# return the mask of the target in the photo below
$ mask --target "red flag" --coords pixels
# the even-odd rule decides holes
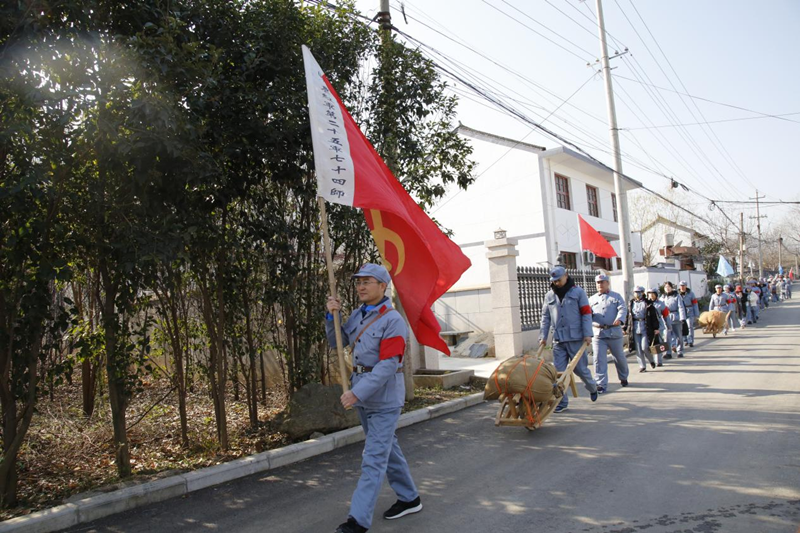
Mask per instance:
[[[582,250],[587,250],[593,252],[596,256],[606,258],[612,258],[618,256],[608,241],[579,215],[578,216],[580,230]]]
[[[307,48],[303,46],[309,101],[309,108],[319,195],[328,201],[362,208],[385,267],[389,270],[411,327],[418,341],[449,355],[449,349],[439,335],[441,328],[431,309],[434,302],[456,282],[471,263],[456,244],[451,241],[425,213],[396,179],[361,131],[342,103],[334,89]]]
[[[791,267],[788,276],[791,279],[789,280],[794,280],[793,267]]]

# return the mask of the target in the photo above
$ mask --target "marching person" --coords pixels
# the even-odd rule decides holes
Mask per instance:
[[[709,303],[709,311],[719,311],[725,314],[730,310],[728,296],[723,293],[723,286],[718,283],[715,287],[716,292],[711,297]],[[728,326],[727,320],[722,330],[727,336]]]
[[[669,334],[668,343],[668,353],[670,357],[673,350],[678,358],[684,357],[683,324],[687,316],[685,304],[683,298],[675,291],[675,287],[671,281],[666,281],[664,285],[664,290],[665,294],[660,298],[669,314],[669,321],[672,327],[668,329]]]
[[[738,322],[738,316],[739,310],[736,298],[732,290],[732,288],[729,284],[725,284],[723,293],[727,297],[728,309],[731,313],[728,322],[731,331],[735,332],[736,330],[735,324]]]
[[[629,304],[628,322],[626,329],[629,339],[629,346],[635,346],[637,359],[639,363],[640,372],[646,372],[647,361],[654,369],[656,365],[649,348],[650,344],[648,339],[652,338],[659,333],[659,320],[655,308],[647,303],[644,296],[645,289],[641,285],[634,288],[634,297]]]
[[[761,289],[757,280],[753,279],[747,281],[750,288],[750,293],[749,297],[751,317],[752,323],[757,323],[760,309],[762,304]]]
[[[556,266],[550,272],[551,290],[546,294],[543,306],[539,343],[545,345],[551,329],[553,330],[553,355],[555,368],[561,372],[565,371],[570,361],[577,353],[583,344],[592,341],[592,310],[587,296],[583,289],[576,285],[563,266]],[[573,372],[580,377],[589,393],[592,402],[596,401],[598,396],[597,385],[589,369],[587,355],[584,351]],[[559,413],[568,409],[568,394],[565,393],[554,412]]]
[[[657,346],[657,354],[656,359],[658,368],[663,366],[663,359],[671,359],[671,353],[669,345],[669,332],[671,328],[671,323],[669,323],[669,313],[663,303],[658,299],[659,291],[657,287],[650,289],[647,293],[650,308],[652,307],[659,321],[659,327],[654,332],[653,336],[649,337],[650,346]],[[665,355],[660,348],[663,344],[667,352]],[[661,330],[665,332],[664,338],[660,335]]]
[[[610,290],[610,283],[607,274],[600,274],[595,277],[596,287],[598,292],[589,299],[592,312],[592,325],[594,333],[592,343],[594,357],[595,375],[598,393],[602,394],[607,391],[608,381],[608,358],[607,353],[609,349],[614,358],[617,374],[623,387],[627,387],[629,371],[627,361],[624,352],[622,327],[626,321],[627,310],[623,297],[617,293]]]
[[[785,282],[786,299],[791,299],[792,295],[792,281],[791,277],[786,277]]]
[[[391,279],[387,269],[380,265],[369,263],[362,266],[353,277],[361,306],[353,312],[341,328],[342,342],[351,346],[353,360],[352,389],[340,396],[343,407],[357,409],[366,438],[362,457],[361,474],[352,498],[348,519],[336,529],[336,533],[364,533],[371,527],[375,505],[385,476],[398,498],[397,502],[383,514],[385,519],[394,519],[421,511],[422,506],[419,494],[397,440],[395,433],[405,397],[405,386],[402,365],[408,331],[405,319],[392,308],[391,301],[385,294]],[[330,296],[327,303],[326,333],[329,343],[336,345],[333,314],[341,311],[341,301]]]
[[[748,303],[748,296],[741,285],[737,285],[734,291],[739,317],[739,324],[742,329],[746,328],[748,322],[747,318],[749,314]]]
[[[684,346],[693,347],[694,343],[694,322],[700,316],[698,301],[694,293],[688,286],[688,282],[682,279],[679,283],[679,291],[680,295],[683,300],[686,311],[686,321],[688,332],[684,339]]]

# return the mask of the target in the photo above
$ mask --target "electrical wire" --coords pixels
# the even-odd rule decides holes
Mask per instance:
[[[725,147],[712,127],[706,126],[713,136],[714,140],[706,133],[708,137],[717,148],[719,153],[729,164],[751,187],[756,188],[753,184],[747,177]],[[663,57],[667,64],[686,93],[688,90],[661,46],[632,0],[628,0],[631,5]],[[703,121],[707,122],[707,118],[694,100],[690,100],[700,115]],[[696,121],[698,119],[691,110],[681,96],[681,101]],[[671,81],[668,77],[671,87],[675,88]],[[705,132],[705,128],[701,126],[701,130]]]

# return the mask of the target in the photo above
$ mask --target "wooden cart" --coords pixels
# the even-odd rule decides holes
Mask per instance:
[[[561,398],[554,395],[546,402],[536,402],[528,399],[518,392],[514,394],[500,394],[500,404],[495,421],[495,426],[521,426],[531,431],[541,427],[546,419],[553,413]],[[577,389],[573,373],[575,367],[588,347],[589,343],[584,343],[576,355],[570,362],[566,370],[558,373],[557,387],[561,390],[563,394],[567,394],[569,388],[572,392],[574,397],[578,396]],[[536,355],[540,358],[545,345],[541,345]]]

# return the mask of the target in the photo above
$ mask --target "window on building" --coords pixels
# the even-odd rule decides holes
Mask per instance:
[[[598,192],[597,188],[589,185],[587,185],[586,188],[589,214],[595,217],[599,217]]]
[[[556,174],[555,179],[556,184],[557,206],[563,209],[571,210],[571,204],[569,188],[569,181],[567,177]]]
[[[561,262],[562,265],[569,269],[577,269],[577,254],[570,252],[560,252]]]
[[[603,269],[607,271],[613,271],[612,259],[597,257],[593,267]]]
[[[618,220],[617,205],[617,201],[616,194],[612,192],[611,198],[612,196],[612,204],[613,218],[616,223]]]
[[[619,257],[616,258],[617,270],[622,270],[622,259]]]

